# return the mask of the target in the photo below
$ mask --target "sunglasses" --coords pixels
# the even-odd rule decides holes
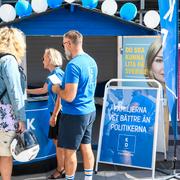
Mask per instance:
[[[63,42],[62,45],[63,50],[64,49],[64,45],[67,43],[69,43],[69,41],[65,42]]]

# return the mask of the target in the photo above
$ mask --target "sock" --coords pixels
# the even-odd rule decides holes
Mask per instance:
[[[93,169],[84,169],[84,173],[85,177],[84,180],[92,180],[93,174]]]
[[[74,180],[74,175],[66,175],[66,180]]]

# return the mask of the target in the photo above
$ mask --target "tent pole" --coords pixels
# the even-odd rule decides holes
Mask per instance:
[[[139,18],[139,22],[142,26],[143,18],[143,11],[145,8],[145,0],[140,0],[140,7]]]

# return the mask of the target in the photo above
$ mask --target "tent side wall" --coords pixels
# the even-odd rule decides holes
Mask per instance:
[[[98,76],[98,83],[101,82],[109,80],[109,79],[117,77],[117,37],[113,36],[98,36],[94,37],[85,36],[84,39],[83,47],[85,52],[86,52],[90,55],[96,60],[98,67],[99,71]],[[49,72],[43,68],[42,60],[43,52],[44,54],[44,49],[51,47],[58,49],[61,53],[65,52],[61,46],[62,40],[62,36],[51,37],[47,36],[28,36],[26,40],[27,44],[27,74],[28,86],[31,87],[41,87],[44,83],[47,76]],[[64,70],[67,62],[67,61],[63,58],[63,68]],[[63,57],[66,57],[65,56],[63,53]]]

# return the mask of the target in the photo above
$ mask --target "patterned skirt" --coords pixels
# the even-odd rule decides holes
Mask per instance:
[[[8,104],[1,104],[0,102],[0,131],[4,131],[8,132],[9,131],[15,131],[16,129],[17,121],[14,114],[12,107],[12,105]]]

